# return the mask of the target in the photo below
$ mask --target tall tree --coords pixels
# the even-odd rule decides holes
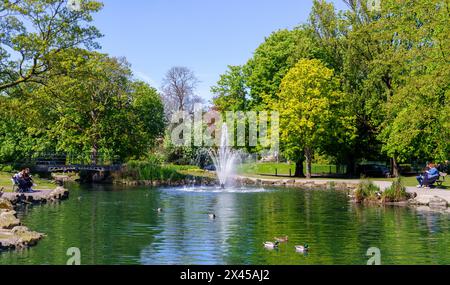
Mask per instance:
[[[165,77],[163,80],[163,84],[162,89],[164,102],[166,107],[166,112],[169,117],[175,112],[180,111],[193,112],[193,107],[195,103],[201,103],[201,98],[195,95],[195,91],[199,82],[193,71],[185,67],[173,67],[167,72]]]
[[[33,110],[39,110],[47,119],[47,137],[57,141],[57,150],[62,152],[71,153],[92,154],[93,163],[97,163],[98,154],[104,153],[117,155],[124,159],[132,157],[137,157],[147,154],[155,139],[161,135],[164,127],[162,102],[155,90],[142,83],[131,83],[132,74],[129,65],[124,58],[111,58],[106,55],[73,48],[53,58],[54,70],[55,74],[45,85],[30,94],[28,100],[34,104]]]
[[[41,83],[45,82],[51,68],[51,59],[57,54],[70,48],[83,46],[89,49],[99,47],[95,40],[101,36],[98,30],[93,26],[88,24],[93,20],[92,13],[99,11],[103,6],[100,2],[88,0],[81,0],[81,11],[72,11],[68,9],[66,0],[20,0],[16,1],[2,0],[0,5],[0,92],[19,86],[26,82]]]
[[[380,138],[383,142],[383,150],[396,162],[405,162],[411,159],[428,160],[443,160],[448,159],[450,152],[450,131],[448,127],[449,117],[449,97],[450,75],[448,68],[450,61],[450,42],[447,36],[450,31],[449,1],[429,0],[425,1],[407,3],[392,1],[386,1],[380,14],[380,18],[374,27],[374,33],[377,39],[391,42],[392,48],[383,50],[382,60],[391,63],[393,71],[393,81],[392,92],[385,105],[386,119],[382,125]]]
[[[233,111],[242,111],[247,110],[248,100],[248,88],[246,85],[246,78],[242,66],[228,66],[228,69],[225,74],[221,75],[217,85],[212,87],[211,91],[215,96],[213,100],[214,105],[220,112]]]
[[[133,98],[132,106],[135,114],[138,118],[137,124],[142,126],[141,131],[143,134],[144,142],[147,142],[147,146],[144,150],[148,149],[154,146],[157,139],[162,138],[164,134],[166,122],[164,114],[164,105],[159,94],[156,89],[143,82],[133,82],[131,86],[132,90],[131,94]]]
[[[334,71],[328,68],[319,60],[310,60],[302,59],[288,72],[281,84],[280,92],[277,99],[266,97],[272,108],[280,112],[281,143],[287,157],[296,162],[296,176],[303,176],[303,163],[306,159],[306,175],[309,179],[312,174],[311,167],[314,153],[323,151],[330,140],[345,136],[352,135],[352,118],[342,111],[345,104],[345,94],[339,91],[339,80],[334,75]]]
[[[291,67],[295,65],[300,58],[313,58],[315,51],[314,45],[311,40],[308,30],[303,27],[297,29],[291,30],[281,30],[273,33],[257,48],[253,56],[244,67],[244,71],[246,76],[246,83],[250,90],[250,108],[255,109],[264,108],[264,101],[261,99],[266,96],[276,97],[282,80]]]
[[[351,102],[348,106],[348,113],[356,117],[357,135],[352,139],[336,147],[335,155],[338,160],[347,164],[348,175],[355,175],[356,165],[360,160],[382,160],[386,158],[380,154],[382,145],[379,136],[380,126],[385,118],[385,111],[383,107],[392,91],[393,81],[393,61],[380,58],[385,51],[390,49],[390,41],[379,40],[374,33],[374,26],[379,18],[378,13],[369,11],[366,0],[346,1],[349,7],[346,11],[337,12],[332,4],[322,0],[315,0],[310,17],[310,22],[317,42],[324,52],[326,61],[330,63],[341,79],[341,85],[346,94],[351,95]]]

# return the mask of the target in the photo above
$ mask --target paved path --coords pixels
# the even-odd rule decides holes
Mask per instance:
[[[450,205],[450,190],[438,189],[429,189],[413,187],[407,187],[407,192],[412,194],[416,192],[417,196],[416,200],[426,201],[436,197],[446,200],[449,205]],[[376,181],[374,182],[378,187],[379,185],[380,189],[384,191],[386,189],[392,185],[392,182],[382,181]]]
[[[408,187],[407,190],[410,193],[417,193],[418,196],[417,196],[416,200],[425,200],[425,201],[435,197],[438,197],[447,201],[447,202],[450,206],[450,190],[434,189],[420,189],[412,187]]]
[[[35,199],[39,197],[43,197],[48,195],[48,194],[52,192],[52,190],[36,190],[35,192],[31,193],[15,193],[9,192],[3,193],[3,195],[2,197],[7,199],[9,200],[13,200],[16,196],[24,194],[26,198],[27,197],[31,196]]]

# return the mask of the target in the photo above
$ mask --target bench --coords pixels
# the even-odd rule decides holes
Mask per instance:
[[[440,187],[444,186],[443,185],[444,182],[445,184],[445,179],[448,174],[446,173],[444,173],[440,172],[439,175],[439,177],[435,183]]]
[[[19,187],[19,183],[15,177],[13,176],[11,179],[12,184],[13,186],[12,191],[14,194],[17,190],[18,192]]]

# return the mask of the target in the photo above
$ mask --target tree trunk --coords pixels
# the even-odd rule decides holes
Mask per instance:
[[[300,159],[296,162],[295,177],[303,178],[305,177],[304,172],[304,168],[303,163],[304,165],[304,160],[302,159]]]
[[[93,165],[97,165],[98,163],[98,145],[95,143],[92,148],[91,155],[91,164]]]
[[[306,148],[305,149],[306,169],[306,177],[309,179],[311,179],[312,175],[312,152],[311,148],[308,147]]]
[[[391,176],[394,177],[399,177],[400,175],[400,169],[396,158],[391,158]]]
[[[348,177],[355,177],[356,175],[356,171],[355,167],[356,165],[356,161],[354,156],[350,154],[347,159],[347,166],[346,173]]]

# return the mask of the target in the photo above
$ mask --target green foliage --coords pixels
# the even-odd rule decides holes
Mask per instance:
[[[387,0],[382,3],[380,12],[372,13],[356,5],[345,13],[349,32],[346,40],[348,48],[345,55],[344,72],[349,90],[354,90],[354,105],[361,111],[355,110],[358,115],[358,122],[363,122],[357,128],[362,131],[359,141],[364,142],[364,138],[372,138],[365,145],[381,145],[381,151],[400,162],[412,159],[429,160],[441,160],[448,159],[449,149],[448,110],[448,97],[449,75],[448,68],[450,43],[444,35],[449,33],[449,17],[447,4],[439,0],[431,0],[411,2]],[[362,151],[370,153],[363,145]]]
[[[1,169],[2,172],[12,173],[13,171],[13,167],[9,165],[5,165],[7,166],[2,166]]]
[[[170,164],[183,165],[187,165],[192,164],[195,154],[195,148],[188,146],[177,146],[173,144],[170,132],[167,130],[164,138],[163,147],[163,153],[165,158],[165,162]]]
[[[164,113],[164,105],[156,89],[143,82],[132,82],[133,91],[132,93],[134,101],[132,105],[132,109],[138,120],[133,123],[139,128],[137,129],[141,132],[142,142],[148,142],[146,149],[153,147],[157,139],[163,136],[166,123]]]
[[[302,28],[292,30],[281,30],[273,33],[258,47],[253,56],[244,67],[244,72],[246,76],[246,83],[250,90],[251,101],[249,103],[252,108],[259,108],[263,103],[263,96],[276,97],[282,80],[289,70],[292,67],[297,63],[299,59],[312,57],[315,46],[312,41],[308,31]]]
[[[95,40],[101,36],[100,32],[90,24],[93,20],[92,14],[99,11],[104,6],[100,2],[89,0],[82,0],[82,11],[71,11],[66,8],[67,0],[27,0],[25,1],[0,1],[1,18],[0,31],[0,92],[21,86],[26,83],[35,83],[44,84],[49,77],[53,66],[51,62],[54,57],[68,49],[80,46],[90,49],[99,47]]]
[[[157,139],[162,135],[165,126],[163,105],[160,97],[155,89],[142,82],[134,82],[129,65],[124,59],[111,58],[106,55],[79,49],[71,49],[60,53],[52,58],[51,78],[43,85],[34,85],[28,89],[12,93],[10,97],[0,97],[0,110],[5,115],[0,122],[0,161],[15,161],[31,157],[35,153],[41,152],[74,154],[89,157],[91,152],[120,156],[123,160],[143,157],[154,147]]]
[[[392,63],[395,82],[391,96],[385,106],[387,117],[383,123],[380,138],[384,143],[383,151],[402,162],[412,158],[441,161],[448,159],[450,151],[450,131],[449,127],[450,113],[449,99],[450,73],[448,66],[450,59],[450,43],[447,36],[450,31],[449,25],[450,17],[447,9],[448,5],[436,0],[429,0],[411,3],[406,5],[392,1],[386,2],[388,11],[384,11],[375,28],[380,38],[385,39],[389,36],[385,31],[388,24],[390,30],[397,31],[396,40],[391,49],[385,51],[383,59]],[[396,17],[387,16],[388,12]]]
[[[244,175],[273,175],[277,172],[278,175],[283,176],[294,175],[296,166],[295,163],[246,163],[238,166],[237,173]],[[312,174],[338,174],[340,170],[338,166],[334,165],[323,164],[317,163],[312,163]]]
[[[383,192],[382,196],[382,200],[385,202],[399,202],[406,201],[409,197],[401,177],[400,177],[395,180],[391,186]]]
[[[357,162],[363,160],[383,160],[390,158],[400,163],[413,159],[422,161],[429,160],[443,161],[449,158],[450,148],[450,112],[449,99],[450,73],[448,66],[450,59],[450,16],[447,2],[441,0],[407,1],[384,0],[381,11],[369,11],[366,0],[348,1],[348,10],[337,11],[331,2],[315,0],[308,23],[294,30],[281,30],[273,33],[257,48],[252,58],[242,67],[232,67],[221,78],[216,89],[216,97],[214,102],[219,110],[258,110],[273,109],[273,102],[278,100],[279,93],[283,94],[283,82],[299,60],[317,59],[326,67],[333,71],[337,84],[336,89],[344,94],[337,118],[345,118],[333,124],[322,124],[312,133],[307,130],[302,140],[295,138],[283,145],[285,154],[301,163],[304,152],[306,138],[320,148],[322,153],[330,155],[339,163],[347,163],[349,173],[353,173]],[[303,132],[305,123],[317,126],[317,117],[291,117],[292,130],[299,124],[298,130]],[[329,142],[316,142],[321,135]],[[290,132],[285,124],[281,129],[282,133]],[[317,111],[325,106],[318,104]],[[290,89],[296,85],[294,79]]]
[[[380,193],[380,188],[377,186],[372,182],[368,180],[366,180],[361,182],[358,186],[356,191],[355,192],[355,198],[358,203],[360,203],[366,201],[374,201],[378,200],[378,193]]]
[[[33,153],[43,151],[47,149],[51,149],[54,144],[52,140],[45,136],[45,131],[36,125],[41,122],[38,118],[33,116],[33,112],[28,107],[30,101],[25,101],[18,98],[11,98],[0,96],[0,112],[1,116],[0,123],[0,162],[13,162],[26,160],[28,158],[32,157]],[[30,122],[34,122],[31,126]]]
[[[165,182],[172,181],[180,181],[185,179],[185,175],[181,174],[177,168],[172,166],[162,165],[158,162],[152,161],[129,161],[124,167],[124,168],[120,173],[116,174],[116,178],[137,181],[161,181]]]
[[[211,92],[216,95],[213,100],[214,106],[216,106],[220,112],[233,111],[243,111],[247,109],[247,98],[248,93],[246,85],[246,79],[245,75],[241,66],[229,66],[225,74],[221,75],[220,79],[217,83],[217,85],[211,88]]]
[[[340,92],[338,79],[334,76],[334,72],[318,60],[307,60],[303,59],[296,64],[283,79],[277,100],[265,96],[266,103],[272,109],[280,112],[280,126],[282,146],[286,156],[293,161],[299,161],[299,155],[306,155],[308,165],[307,176],[311,175],[310,171],[313,153],[325,150],[331,138],[341,139],[352,134],[352,118],[344,112],[345,93]]]

